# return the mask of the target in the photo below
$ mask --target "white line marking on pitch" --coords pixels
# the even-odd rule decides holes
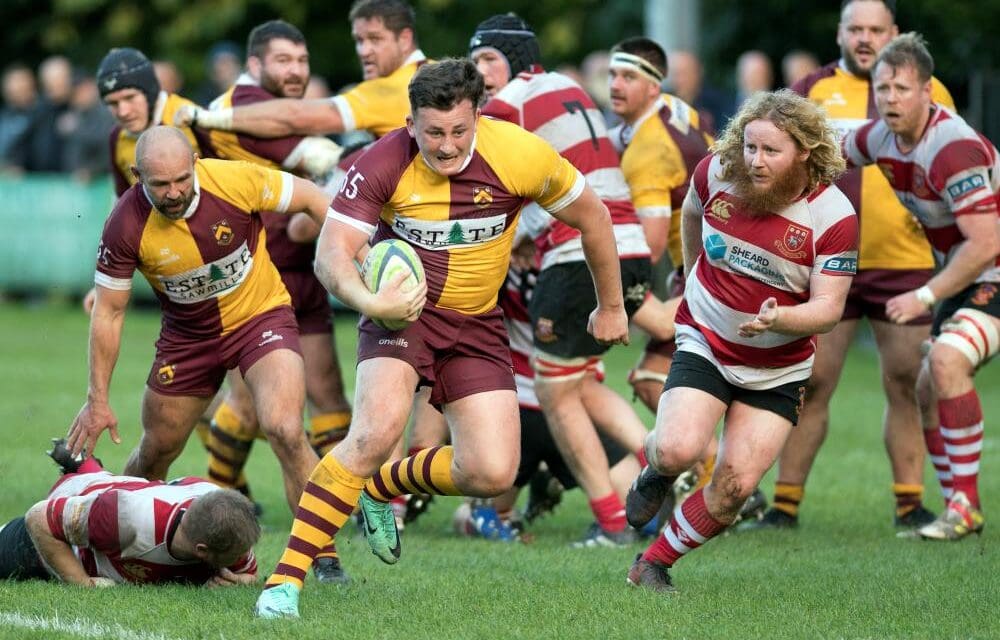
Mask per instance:
[[[105,624],[78,619],[68,620],[60,619],[58,615],[49,617],[26,615],[16,612],[6,612],[0,611],[0,627],[6,626],[39,631],[45,630],[62,632],[85,638],[93,638],[98,639],[115,638],[121,640],[170,640],[162,634],[131,630],[118,624]]]

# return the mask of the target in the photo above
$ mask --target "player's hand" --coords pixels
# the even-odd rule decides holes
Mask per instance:
[[[106,588],[115,586],[116,584],[114,581],[108,578],[100,577],[91,577],[89,586],[96,588]]]
[[[426,282],[421,282],[415,287],[411,288],[405,283],[411,274],[405,270],[399,271],[374,294],[375,302],[373,312],[366,315],[383,320],[405,320],[411,322],[418,318],[426,302],[427,288]]]
[[[609,309],[598,306],[590,315],[588,322],[587,330],[595,339],[598,343],[606,345],[622,344],[626,346],[629,342],[628,318],[623,306]]]
[[[897,324],[903,324],[913,319],[921,316],[927,313],[928,307],[916,297],[916,291],[909,291],[889,299],[886,304],[886,317],[891,321]]]
[[[235,573],[226,568],[222,568],[211,578],[203,584],[207,588],[214,588],[246,585],[250,585],[256,582],[258,578],[256,574]]]
[[[190,127],[196,120],[197,115],[200,108],[195,105],[190,105],[186,104],[181,106],[175,111],[172,123],[174,127]]]
[[[92,287],[84,296],[81,303],[83,310],[88,316],[92,313],[96,300],[96,287]]]
[[[110,437],[115,444],[120,444],[121,440],[118,430],[118,421],[109,405],[105,402],[88,401],[81,409],[71,425],[67,438],[67,443],[73,456],[83,453],[88,455],[92,453],[97,440],[101,433],[105,430],[110,430]]]
[[[738,334],[740,337],[749,338],[755,337],[769,330],[774,324],[777,319],[779,313],[779,309],[775,298],[770,297],[763,302],[757,315],[752,321],[740,324],[738,328]]]

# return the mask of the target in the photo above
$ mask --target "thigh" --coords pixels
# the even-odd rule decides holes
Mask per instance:
[[[338,459],[345,463],[350,463],[345,457],[363,460],[378,458],[384,460],[403,434],[412,406],[415,389],[421,377],[409,363],[394,358],[376,357],[360,361],[357,367],[354,409],[351,427],[338,449]]]
[[[772,411],[747,404],[739,400],[734,400],[727,413],[718,453],[716,466],[717,472],[724,472],[743,477],[748,484],[755,485],[776,460],[792,428],[792,421]]]
[[[520,431],[519,410],[515,390],[493,390],[467,396],[444,405],[444,414],[450,429],[457,466],[467,471],[474,468],[491,467],[515,467],[520,457]]]
[[[159,449],[170,449],[181,446],[185,442],[197,421],[214,398],[210,397],[184,396],[163,394],[147,386],[143,398],[141,416],[144,432],[144,439],[154,441]]]
[[[930,324],[906,325],[897,325],[893,323],[872,320],[871,324],[880,356],[880,364],[884,380],[901,382],[912,388],[915,383],[922,362],[922,345],[930,336]]]
[[[254,362],[244,374],[244,379],[253,397],[254,406],[261,426],[267,433],[287,423],[290,417],[300,425],[305,398],[305,387],[304,368],[302,358],[298,352],[287,349],[277,349],[268,352]]]
[[[841,320],[830,332],[818,336],[812,372],[807,385],[807,394],[811,400],[827,403],[835,390],[844,366],[847,353],[853,340],[859,320]]]

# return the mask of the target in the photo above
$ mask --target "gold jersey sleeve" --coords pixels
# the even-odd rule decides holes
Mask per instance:
[[[198,179],[205,182],[204,187],[239,209],[249,212],[273,211],[281,213],[286,211],[294,188],[291,174],[244,161],[229,161],[213,159],[205,159],[197,161],[207,170],[198,172]]]
[[[388,76],[364,81],[334,99],[334,103],[342,110],[345,103],[351,113],[340,113],[348,130],[367,130],[377,137],[381,137],[393,130],[405,126],[405,120],[410,110],[408,94],[408,85],[421,62],[413,62],[404,65]]]

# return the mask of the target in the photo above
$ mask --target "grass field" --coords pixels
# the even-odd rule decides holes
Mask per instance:
[[[392,567],[379,563],[350,525],[338,545],[354,583],[346,587],[319,586],[310,580],[302,597],[300,622],[261,622],[249,615],[258,588],[222,590],[120,587],[96,592],[49,583],[0,583],[0,639],[123,638],[130,640],[234,639],[272,637],[300,640],[342,638],[1000,638],[1000,553],[1000,526],[987,527],[983,536],[948,545],[895,539],[889,470],[881,440],[882,400],[875,352],[862,341],[853,348],[832,411],[831,433],[810,480],[798,531],[723,536],[679,563],[673,574],[680,593],[670,598],[626,588],[625,573],[639,547],[623,550],[574,550],[567,545],[582,534],[590,519],[582,497],[571,493],[554,515],[535,524],[533,544],[504,544],[456,538],[448,529],[456,498],[437,501],[423,519],[405,531],[402,562]],[[57,472],[43,452],[50,436],[63,435],[85,397],[87,321],[75,307],[0,305],[0,420],[4,435],[0,466],[0,523],[19,515],[45,494]],[[158,329],[158,313],[134,310],[129,314],[111,395],[125,443],[116,447],[103,435],[97,452],[110,469],[120,469],[139,432],[139,401]],[[274,457],[259,444],[247,470],[257,498],[263,504],[265,533],[257,549],[263,573],[272,569],[286,539],[290,521]],[[1000,517],[1000,448],[996,420],[1000,413],[1000,365],[993,363],[977,379],[987,419],[981,485],[987,516]],[[635,346],[613,352],[608,361],[611,385],[624,389],[624,374],[638,352]],[[204,473],[204,453],[193,443],[172,470],[171,476]],[[338,321],[340,354],[353,354],[353,317]],[[936,483],[929,468],[925,478],[929,507],[941,509]],[[770,497],[773,485],[770,474],[764,485]]]

